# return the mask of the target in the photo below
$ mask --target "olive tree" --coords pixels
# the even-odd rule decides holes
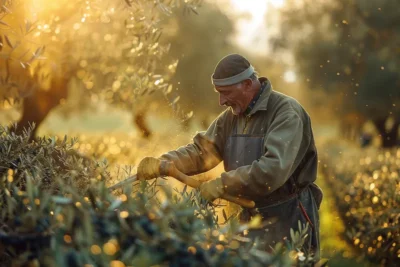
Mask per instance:
[[[175,12],[194,13],[202,1],[198,0],[180,0],[176,1],[164,0],[151,1],[147,0],[127,1],[95,0],[82,1],[78,0],[46,2],[42,1],[18,1],[4,1],[0,22],[0,47],[1,51],[0,68],[0,95],[1,99],[21,110],[22,115],[19,121],[19,131],[34,122],[37,126],[41,124],[52,109],[61,106],[67,112],[79,110],[103,101],[131,111],[139,97],[157,90],[162,92],[168,89],[168,80],[175,70],[177,62],[173,59],[168,62],[160,60],[169,51],[169,45],[160,43],[164,14],[171,15]],[[75,92],[74,102],[68,100],[71,92]]]
[[[384,146],[391,146],[396,144],[397,130],[399,124],[400,84],[400,60],[398,47],[400,26],[400,2],[395,0],[371,1],[354,0],[348,1],[341,0],[319,1],[302,0],[304,1],[288,1],[282,12],[281,34],[276,40],[277,47],[288,49],[293,52],[298,72],[311,89],[326,91],[332,101],[323,100],[319,102],[324,105],[331,103],[333,108],[340,118],[357,118],[353,124],[358,124],[364,118],[373,120],[382,138]],[[391,130],[384,126],[388,116],[392,116],[395,122]]]

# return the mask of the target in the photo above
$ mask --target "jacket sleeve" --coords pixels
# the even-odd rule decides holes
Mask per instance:
[[[307,146],[302,144],[303,138],[303,122],[299,116],[295,111],[291,110],[278,115],[273,121],[267,134],[264,140],[265,153],[259,160],[255,161],[250,165],[243,166],[231,171],[222,173],[221,176],[226,193],[235,196],[242,196],[252,199],[270,194],[284,184],[299,164],[301,159],[306,152]]]
[[[223,156],[223,152],[227,130],[226,126],[229,125],[227,112],[224,112],[212,123],[206,131],[197,133],[194,137],[192,143],[162,155],[160,158],[174,162],[174,163],[178,170],[188,175],[193,175],[208,171],[219,164],[222,160]]]

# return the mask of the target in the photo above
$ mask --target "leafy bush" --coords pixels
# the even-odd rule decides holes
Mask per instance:
[[[174,195],[172,190],[163,190],[156,186],[156,180],[152,183],[142,182],[132,187],[127,187],[117,196],[108,191],[105,184],[109,177],[107,164],[96,162],[73,152],[71,143],[66,140],[58,141],[52,138],[45,138],[29,143],[29,130],[21,136],[15,135],[10,129],[0,128],[0,165],[2,172],[0,179],[1,214],[0,223],[0,265],[29,266],[150,266],[154,265],[165,266],[266,266],[270,265],[281,266],[311,266],[313,259],[300,251],[307,229],[293,235],[297,236],[287,247],[279,243],[273,252],[269,253],[258,250],[256,244],[248,241],[241,233],[250,226],[258,226],[254,221],[247,225],[240,225],[236,219],[226,219],[225,225],[219,225],[215,208],[201,199],[198,192],[185,190]]]
[[[34,142],[29,141],[31,133],[33,128],[26,129],[21,135],[17,135],[14,130],[16,127],[10,129],[0,126],[0,176],[8,175],[9,180],[18,186],[24,186],[26,177],[30,177],[34,180],[40,180],[41,188],[51,188],[55,183],[55,178],[59,179],[69,185],[74,185],[78,191],[85,191],[88,187],[91,178],[96,178],[105,180],[109,178],[109,174],[106,170],[108,164],[96,162],[76,152],[73,147],[77,140],[73,138],[69,142],[66,137],[61,141],[57,141],[55,137],[50,138],[40,137]]]
[[[369,260],[389,266],[394,266],[400,262],[400,184],[399,176],[400,170],[400,149],[386,150],[361,150],[356,148],[350,149],[344,149],[328,147],[325,161],[330,163],[324,165],[322,169],[335,196],[335,200],[342,218],[347,228],[347,237],[349,242]]]

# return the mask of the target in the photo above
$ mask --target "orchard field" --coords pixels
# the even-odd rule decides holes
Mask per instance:
[[[400,261],[400,181],[399,177],[400,159],[400,149],[394,149],[381,150],[375,149],[360,149],[349,144],[327,145],[323,159],[321,169],[326,181],[327,185],[332,192],[339,215],[343,222],[345,229],[343,237],[357,252],[363,254],[369,260],[378,264],[393,266],[397,265]]]
[[[1,0],[0,8],[0,266],[113,266],[359,266],[400,266],[400,20],[400,5],[398,0],[363,1],[359,0],[100,0]],[[325,191],[320,210],[321,256],[316,256],[303,248],[310,231],[309,225],[299,225],[298,231],[291,231],[290,237],[266,251],[247,237],[248,231],[262,226],[261,216],[254,216],[249,223],[239,223],[240,206],[221,200],[208,203],[199,192],[170,177],[137,182],[111,192],[108,187],[135,174],[139,163],[145,157],[155,157],[189,143],[197,131],[204,131],[225,108],[219,105],[219,93],[214,90],[210,78],[220,58],[233,53],[244,55],[260,75],[269,78],[273,89],[296,99],[310,115],[318,153],[318,173],[316,183]],[[219,177],[224,170],[222,163],[213,169],[193,177],[202,182]]]

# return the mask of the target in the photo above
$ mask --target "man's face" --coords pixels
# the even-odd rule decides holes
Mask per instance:
[[[250,83],[250,87],[248,82],[241,82],[236,84],[227,86],[215,86],[215,91],[219,93],[219,104],[222,106],[227,106],[231,107],[233,114],[236,115],[242,114],[246,109],[248,105],[252,98],[250,94],[251,82]]]

